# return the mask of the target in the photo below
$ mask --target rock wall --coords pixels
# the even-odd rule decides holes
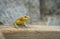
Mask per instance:
[[[26,23],[30,24],[33,23],[41,22],[40,19],[40,1],[38,0],[0,0],[0,21],[5,24],[11,24],[19,17],[27,15],[30,16],[30,20]],[[46,14],[47,12],[49,16],[53,15],[60,15],[60,7],[59,3],[60,5],[60,0],[47,0],[45,1],[47,9]],[[49,24],[54,23],[56,23],[54,25],[57,23],[60,24],[60,22],[57,21],[58,20],[60,19],[56,19],[56,20],[55,22],[53,21],[51,22],[51,20],[50,21],[48,16],[48,20],[46,21],[50,22]],[[55,19],[55,16],[54,18]],[[52,18],[52,19],[53,19],[53,18]]]
[[[46,0],[46,4],[48,11],[48,13],[55,15],[60,15],[60,0]]]
[[[39,0],[0,0],[0,21],[5,24],[11,24],[19,17],[27,15],[31,17],[31,19],[27,22],[30,23],[37,21],[40,17],[39,6]]]
[[[60,17],[58,16],[51,16],[47,18],[49,19],[48,20],[47,25],[49,25],[52,26],[50,25],[55,26],[60,26]]]
[[[48,21],[48,25],[60,26],[60,15],[59,17],[60,13],[60,0],[46,0],[47,10],[48,8],[47,12],[48,14],[49,12],[50,16],[48,16],[48,20],[46,21]]]

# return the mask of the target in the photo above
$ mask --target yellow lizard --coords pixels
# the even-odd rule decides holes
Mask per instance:
[[[30,17],[28,16],[23,16],[25,17],[21,17],[19,18],[13,23],[16,28],[17,28],[22,25],[25,26],[24,22],[25,23],[28,19],[29,20]],[[19,25],[19,26],[18,27],[18,25]]]

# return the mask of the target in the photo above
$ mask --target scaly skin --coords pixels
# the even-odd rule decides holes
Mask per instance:
[[[25,26],[25,24],[24,24],[28,19],[29,21],[29,16],[25,16],[23,17],[18,18],[14,23],[13,23],[16,28],[19,28],[18,24],[19,25],[22,26],[20,25]]]

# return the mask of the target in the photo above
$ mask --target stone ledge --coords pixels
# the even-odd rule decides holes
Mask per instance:
[[[2,25],[1,27],[0,25],[0,30],[3,34],[5,38],[6,39],[60,39],[60,26],[52,26],[40,25],[29,25],[29,27],[25,28],[16,28],[18,29],[8,26],[10,25],[5,26],[7,25]]]
[[[60,31],[60,26],[52,26],[40,25],[31,25],[27,26],[27,28],[22,27],[24,28],[19,27],[21,28],[16,28],[12,27],[9,25],[5,26],[7,25],[3,25],[1,26],[0,27],[0,31],[4,33],[8,33],[17,32],[35,32],[36,31],[40,32],[43,31],[41,32],[50,31]]]

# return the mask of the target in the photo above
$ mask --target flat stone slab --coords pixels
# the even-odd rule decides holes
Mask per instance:
[[[50,32],[52,31],[46,32],[41,32],[35,31],[37,32],[21,32],[9,33],[5,33],[4,35],[6,39],[60,39],[60,32],[55,32],[57,31],[52,32],[54,31]]]
[[[26,27],[22,27],[16,28],[12,27],[9,25],[1,25],[0,27],[0,31],[4,33],[10,32],[14,32],[23,31],[30,31],[28,32],[34,31],[32,32],[37,31],[60,31],[60,26],[53,26],[41,25],[29,25]]]
[[[0,32],[0,39],[5,39],[4,35]]]
[[[5,38],[6,39],[60,39],[60,26],[52,26],[40,25],[30,25],[25,28],[23,27],[24,28],[19,27],[21,28],[15,28],[10,26],[12,25],[1,25],[0,28],[0,30],[3,34]]]

